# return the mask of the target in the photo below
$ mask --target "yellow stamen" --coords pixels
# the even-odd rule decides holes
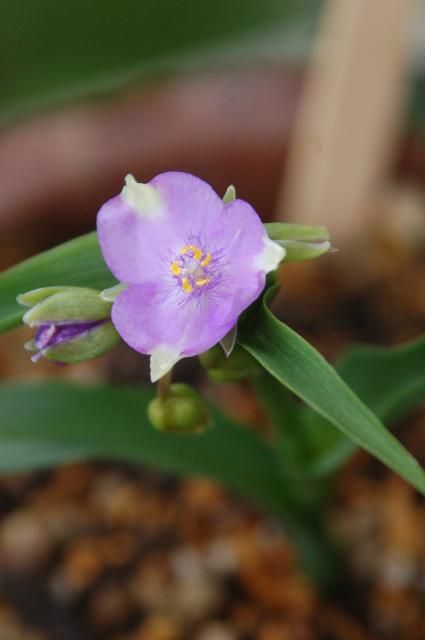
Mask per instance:
[[[185,245],[180,251],[180,255],[183,255],[189,252],[191,248],[189,245]]]
[[[193,287],[191,283],[189,282],[188,278],[184,277],[183,279],[182,277],[182,282],[181,284],[182,288],[185,293],[190,293],[193,291]]]
[[[204,259],[200,262],[201,266],[204,267],[208,266],[208,265],[211,261],[212,257],[210,253],[208,253]]]
[[[205,278],[199,278],[195,280],[196,285],[201,287],[209,283],[210,282],[210,278],[203,277]]]
[[[178,276],[179,275],[182,273],[182,269],[177,262],[178,261],[175,261],[171,263],[170,268],[172,275]]]
[[[193,245],[191,245],[190,248],[193,254],[194,259],[198,261],[202,258],[202,251],[197,246]]]

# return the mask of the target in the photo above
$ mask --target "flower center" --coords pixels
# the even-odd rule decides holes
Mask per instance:
[[[208,265],[210,264],[212,257],[210,253],[204,254],[200,248],[195,245],[186,245],[180,250],[178,258],[169,264],[171,273],[178,281],[182,289],[186,293],[190,293],[196,288],[201,288],[210,283],[212,278],[208,275]]]

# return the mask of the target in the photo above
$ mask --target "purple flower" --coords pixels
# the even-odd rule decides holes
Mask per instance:
[[[248,203],[238,198],[226,205],[207,183],[189,174],[178,172],[168,172],[157,176],[148,184],[137,183],[132,176],[127,176],[122,193],[104,204],[99,212],[97,226],[100,245],[106,262],[113,274],[128,287],[115,299],[112,310],[112,321],[121,337],[138,352],[151,355],[151,379],[156,382],[182,357],[200,354],[219,342],[235,325],[240,314],[259,296],[265,285],[265,274],[276,269],[286,252],[276,243],[270,240],[258,215]]]

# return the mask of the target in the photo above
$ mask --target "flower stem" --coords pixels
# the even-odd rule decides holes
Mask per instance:
[[[157,395],[160,400],[166,400],[169,394],[170,387],[172,376],[172,369],[166,374],[160,378],[157,384]]]

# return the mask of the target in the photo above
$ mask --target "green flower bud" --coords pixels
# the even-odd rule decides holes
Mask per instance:
[[[312,226],[281,223],[266,223],[265,227],[270,239],[276,242],[286,250],[284,262],[300,261],[315,258],[320,256],[332,249],[329,238],[329,233],[325,227],[321,226]]]
[[[42,357],[61,363],[71,363],[93,358],[103,354],[115,347],[120,339],[110,320],[111,303],[101,299],[100,292],[93,289],[78,287],[48,287],[21,294],[17,299],[19,303],[31,307],[25,314],[23,318],[24,323],[36,329],[35,338],[24,346],[33,353],[32,360],[35,361]]]
[[[171,385],[166,398],[157,397],[150,402],[148,408],[148,417],[152,424],[157,430],[167,432],[186,434],[203,432],[208,426],[210,419],[208,409],[202,398],[187,384],[176,383]]]
[[[228,358],[220,345],[216,345],[212,348],[199,356],[200,362],[207,371],[210,378],[216,382],[231,382],[258,375],[262,371],[257,362],[251,355],[238,345],[235,346],[230,356]]]

